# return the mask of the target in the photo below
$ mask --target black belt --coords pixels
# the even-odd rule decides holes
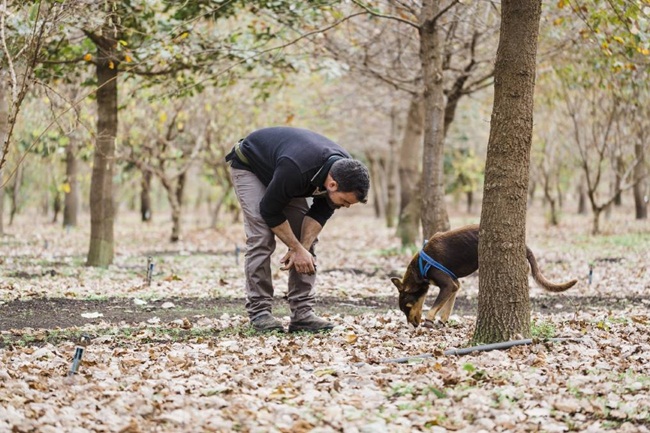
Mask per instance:
[[[240,148],[241,142],[240,140],[234,147],[234,150],[237,156],[237,157],[240,161],[241,162],[246,165],[250,165],[248,158],[244,155]]]

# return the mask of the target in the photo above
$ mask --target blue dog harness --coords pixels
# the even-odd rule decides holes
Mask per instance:
[[[428,280],[427,274],[431,267],[435,268],[444,272],[448,275],[455,280],[459,280],[455,274],[440,263],[436,261],[424,252],[424,247],[428,241],[424,241],[423,249],[419,253],[418,264],[421,275],[424,280]]]

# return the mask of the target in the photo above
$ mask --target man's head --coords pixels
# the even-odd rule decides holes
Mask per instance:
[[[331,207],[335,208],[346,207],[359,202],[366,203],[370,185],[368,169],[359,161],[351,159],[339,159],[331,167],[325,183],[327,191],[327,200]]]

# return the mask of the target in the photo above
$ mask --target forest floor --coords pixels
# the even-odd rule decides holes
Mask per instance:
[[[397,292],[388,279],[403,273],[414,251],[402,249],[393,231],[372,216],[370,207],[340,211],[326,226],[318,246],[317,312],[338,325],[329,334],[255,334],[250,328],[244,311],[243,226],[229,221],[217,229],[206,229],[207,216],[188,216],[182,242],[171,244],[167,240],[172,228],[163,214],[150,224],[141,224],[134,214],[124,213],[116,219],[116,261],[107,270],[84,267],[89,235],[88,224],[66,231],[33,215],[20,218],[0,243],[0,431],[102,431],[129,432],[152,431],[336,432],[487,431],[650,431],[650,346],[648,330],[650,323],[650,222],[631,220],[629,210],[616,211],[602,223],[603,234],[590,236],[590,217],[565,214],[558,228],[546,225],[541,208],[529,211],[528,240],[545,276],[552,281],[580,280],[577,286],[562,294],[548,294],[530,282],[535,344],[459,357],[442,355],[445,349],[467,347],[476,321],[478,274],[464,278],[452,319],[446,327],[427,329],[409,327],[397,306]],[[287,274],[279,270],[279,259],[285,248],[277,248],[273,269],[276,291],[274,314],[288,325],[286,294]],[[77,376],[67,377],[80,336],[90,337]],[[452,227],[478,221],[478,215],[452,214]],[[543,342],[544,337],[571,337],[580,341],[552,344]],[[400,364],[392,360],[424,354],[431,356]],[[146,280],[148,259],[154,264],[150,284]]]

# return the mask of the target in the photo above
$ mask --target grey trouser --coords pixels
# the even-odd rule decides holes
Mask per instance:
[[[247,302],[246,309],[251,320],[263,315],[271,313],[274,290],[272,281],[271,258],[276,246],[275,235],[261,216],[259,207],[266,190],[265,186],[252,172],[230,167],[230,173],[236,194],[243,212],[246,238],[245,269]],[[301,274],[292,269],[289,271],[288,288],[288,299],[291,312],[291,320],[301,320],[312,315],[314,300],[313,287],[316,279],[316,275]],[[303,219],[309,208],[305,198],[295,198],[289,204],[284,211],[293,232],[299,240]]]

